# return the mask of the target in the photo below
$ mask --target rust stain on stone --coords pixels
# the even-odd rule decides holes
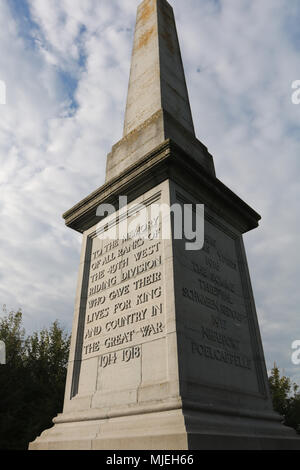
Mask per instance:
[[[170,24],[172,21],[172,17],[170,15],[168,10],[165,5],[164,5],[161,11],[162,11],[165,21]]]
[[[153,27],[144,32],[140,37],[138,42],[137,49],[139,49],[146,46],[149,42],[155,31],[155,28]]]
[[[151,1],[146,2],[142,7],[139,20],[142,22],[146,22],[150,16],[151,16],[155,9],[153,0],[149,0]]]
[[[162,35],[171,54],[174,54],[175,50],[171,34],[167,31],[165,31]]]

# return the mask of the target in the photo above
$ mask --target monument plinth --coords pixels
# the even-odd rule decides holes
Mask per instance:
[[[273,412],[269,391],[264,356],[243,242],[243,234],[257,227],[260,219],[259,215],[217,179],[212,157],[195,135],[173,12],[166,0],[144,0],[138,10],[123,137],[108,156],[106,183],[64,215],[67,226],[84,234],[63,413],[54,419],[54,427],[44,432],[29,448],[34,449],[281,449],[300,448],[300,441],[293,431],[281,425],[279,416]],[[178,229],[170,212],[156,213],[151,209],[162,206],[195,207],[198,203],[205,206],[204,248],[188,252],[185,239],[162,237],[162,228],[168,228],[172,234]],[[98,209],[106,204],[114,205],[115,213],[103,218]],[[134,224],[143,209],[148,214],[147,223]],[[128,196],[127,206],[120,204],[119,196]],[[121,231],[125,221],[128,229]]]

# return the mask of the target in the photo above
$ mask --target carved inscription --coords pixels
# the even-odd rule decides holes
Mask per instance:
[[[201,344],[197,344],[192,341],[192,352],[200,356],[201,357],[215,361],[221,362],[238,367],[247,369],[251,369],[251,361],[248,357],[236,354],[230,353],[225,350],[215,348]]]
[[[83,349],[83,359],[95,356],[100,356],[100,367],[105,368],[121,362],[129,362],[133,360],[138,360],[141,356],[141,345],[145,342],[164,335],[165,328],[164,315],[163,276],[162,267],[163,263],[162,242],[157,237],[159,230],[159,219],[157,218],[148,225],[148,238],[132,239],[133,234],[129,233],[124,239],[111,241],[94,238],[87,298],[86,315]]]
[[[213,363],[224,364],[249,371],[254,369],[249,342],[249,334],[247,317],[240,279],[240,275],[233,240],[228,239],[227,246],[224,242],[226,235],[222,234],[222,238],[206,235],[204,249],[195,257],[189,259],[189,277],[190,283],[183,282],[182,295],[184,301],[193,306],[193,312],[197,312],[192,325],[186,328],[191,330],[190,341],[191,352],[194,356]]]

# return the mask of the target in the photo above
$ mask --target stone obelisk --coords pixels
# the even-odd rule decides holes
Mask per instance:
[[[213,160],[206,147],[196,138],[172,7],[165,0],[144,0],[138,9],[123,136],[108,155],[105,184],[63,215],[67,226],[83,234],[82,251],[63,413],[54,419],[54,427],[44,432],[29,448],[36,449],[279,449],[300,448],[299,440],[294,432],[280,424],[280,419],[272,409],[262,345],[243,242],[243,234],[257,227],[260,216],[216,178]],[[139,234],[129,230],[123,238],[103,237],[125,222],[133,223],[139,212],[140,203],[150,211],[154,204],[182,207],[202,204],[205,208],[205,240],[202,249],[188,252],[185,239],[159,238],[162,223],[174,231],[174,220],[170,214],[151,218],[145,226],[139,224]],[[101,218],[98,208],[111,203],[115,208],[115,218]],[[119,195],[128,197],[127,206],[119,205]]]

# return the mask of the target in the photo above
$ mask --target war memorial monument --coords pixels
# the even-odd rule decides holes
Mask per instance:
[[[293,430],[282,425],[280,417],[273,411],[262,344],[243,242],[243,234],[258,227],[260,216],[216,177],[214,162],[206,147],[196,138],[172,7],[166,0],[144,0],[138,8],[123,136],[107,155],[106,183],[64,214],[66,225],[82,234],[83,240],[63,413],[54,419],[54,426],[30,444],[30,449],[154,450],[251,449],[300,449],[300,439]],[[176,229],[172,213],[152,215],[151,208],[159,205],[182,207],[204,205],[204,244],[199,250],[187,250],[187,238],[161,237],[162,227],[169,227],[172,235]],[[133,225],[142,207],[151,215],[145,224]],[[109,204],[115,207],[115,214],[102,218],[100,209]],[[124,221],[131,229],[120,237],[108,236],[117,233]],[[128,198],[127,205],[120,204],[120,196]]]

